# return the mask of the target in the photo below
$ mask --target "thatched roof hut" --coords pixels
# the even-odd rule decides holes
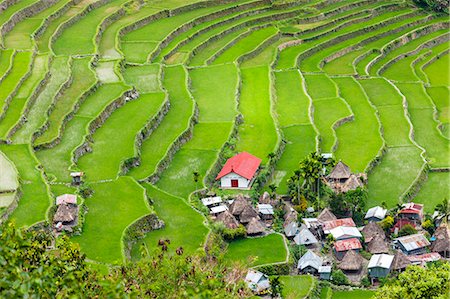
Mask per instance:
[[[339,161],[336,166],[335,166],[327,178],[335,180],[347,179],[350,177],[351,173],[350,167],[341,161]]]
[[[359,271],[362,267],[362,257],[357,253],[353,250],[352,250],[347,251],[347,252],[342,260],[339,265],[339,269],[346,271]]]
[[[385,236],[383,229],[375,222],[370,222],[364,227],[362,231],[361,231],[364,237],[366,243],[369,243],[376,235]]]
[[[297,222],[298,216],[298,212],[294,211],[296,210],[292,210],[285,214],[284,219],[285,219],[284,224],[285,227],[291,223],[293,222]]]
[[[259,203],[262,204],[270,204],[271,200],[270,195],[266,190],[261,196],[259,199]]]
[[[323,222],[335,220],[338,218],[327,208],[325,208],[319,215],[317,218],[320,222]]]
[[[239,194],[230,206],[229,209],[230,213],[235,216],[237,216],[241,214],[245,207],[249,205],[249,204],[243,195]]]
[[[411,264],[411,262],[403,252],[399,251],[398,250],[395,254],[393,262],[392,261],[391,269],[396,270],[402,270],[404,269]]]
[[[253,218],[259,218],[258,215],[258,214],[252,206],[248,205],[246,205],[243,210],[239,217],[240,222],[244,224],[249,223],[252,219]]]
[[[432,243],[431,247],[431,251],[435,252],[444,253],[444,254],[450,251],[450,229],[448,225],[444,221],[436,230],[433,236],[435,240]]]
[[[238,227],[239,227],[239,223],[233,215],[227,210],[222,213],[216,218],[216,222],[221,222],[224,224],[226,228],[230,229],[234,229]]]
[[[347,192],[351,190],[355,190],[359,187],[364,187],[364,185],[362,182],[356,175],[352,174],[350,176],[345,182],[342,186],[341,191],[342,192]]]
[[[252,235],[263,233],[265,230],[265,228],[261,221],[255,217],[250,220],[246,227],[247,233],[247,234]]]
[[[385,235],[375,235],[368,244],[367,248],[370,253],[375,254],[388,253],[389,249],[389,247],[384,236]]]
[[[58,223],[60,222],[64,224],[69,224],[76,220],[78,216],[78,206],[73,204],[60,204],[58,207],[56,212],[53,218],[54,223]]]

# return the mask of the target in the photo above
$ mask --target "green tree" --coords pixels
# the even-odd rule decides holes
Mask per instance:
[[[341,285],[348,285],[349,283],[349,281],[346,275],[339,269],[332,271],[331,279],[334,284]]]
[[[432,265],[427,268],[425,268],[418,266],[409,266],[406,271],[400,274],[397,279],[392,279],[386,282],[377,292],[374,299],[421,299],[425,298],[436,299],[447,299],[450,291],[450,263],[441,263],[443,264]]]
[[[393,227],[394,223],[394,219],[393,217],[388,215],[380,222],[381,227],[386,231],[390,231],[388,230]]]
[[[450,200],[446,198],[444,198],[443,201],[436,206],[435,210],[443,217],[444,221],[449,218],[450,214]]]
[[[199,172],[195,171],[191,174],[193,174],[193,181],[194,181],[196,186],[196,190],[198,190],[198,184],[200,176]]]
[[[283,284],[281,281],[279,276],[274,276],[270,277],[270,282],[271,298],[273,298],[281,296],[283,289]]]
[[[398,234],[400,237],[408,235],[416,234],[417,232],[417,231],[412,225],[408,224],[406,224],[400,229]]]

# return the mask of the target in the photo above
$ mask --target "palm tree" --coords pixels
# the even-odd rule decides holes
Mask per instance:
[[[196,190],[198,190],[198,183],[200,175],[199,172],[195,171],[193,173],[193,179],[196,185]]]
[[[444,198],[442,202],[437,205],[436,206],[435,210],[441,215],[442,215],[445,222],[448,222],[448,219],[450,215],[450,200],[446,198]]]

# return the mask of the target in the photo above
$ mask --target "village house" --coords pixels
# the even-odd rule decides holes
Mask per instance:
[[[391,270],[395,271],[400,272],[404,271],[411,263],[411,262],[407,257],[402,251],[398,250],[397,252],[396,250],[394,257],[393,262],[391,266]]]
[[[450,229],[447,223],[443,222],[441,224],[436,230],[432,238],[432,240],[431,251],[439,253],[442,257],[446,258],[450,258]]]
[[[339,161],[330,173],[323,181],[336,193],[344,193],[353,190],[357,189],[359,187],[364,187],[363,181],[367,180],[365,174],[353,174],[350,169],[346,164],[341,161]]]
[[[351,227],[356,227],[356,225],[353,220],[352,218],[341,218],[343,219],[339,219],[328,221],[326,221],[322,223],[322,227],[325,234],[329,234],[331,230],[335,228],[340,226]]]
[[[268,277],[264,274],[258,271],[252,270],[253,269],[249,270],[245,278],[245,281],[250,289],[254,292],[259,294],[260,293],[269,288],[270,288],[270,283]]]
[[[298,245],[304,245],[308,246],[309,245],[313,245],[318,243],[318,241],[314,235],[313,235],[309,229],[307,229],[305,225],[302,225],[299,229],[297,233],[294,238],[294,242]]]
[[[402,237],[397,238],[395,241],[395,245],[400,249],[407,255],[414,255],[426,253],[428,245],[429,246],[430,246],[430,242],[421,234],[413,234],[415,235],[410,235]]]
[[[424,215],[423,212],[423,206],[424,205],[411,202],[409,203],[403,204],[403,208],[398,212],[398,218],[407,220],[420,224],[423,220]]]
[[[365,216],[365,220],[366,220],[369,222],[378,222],[384,219],[386,215],[387,211],[387,209],[385,209],[379,206],[375,206],[377,207],[370,208],[367,212]]]
[[[265,227],[258,218],[254,217],[255,218],[252,218],[248,224],[247,223],[246,230],[248,235],[256,235],[261,234],[265,231]]]
[[[57,197],[56,198],[56,205],[67,204],[77,204],[77,196],[73,194],[64,194]]]
[[[332,267],[330,266],[320,266],[319,269],[319,278],[322,280],[330,280],[331,278]]]
[[[297,267],[300,273],[305,273],[314,274],[318,273],[319,269],[322,265],[322,258],[320,257],[311,250],[309,250],[299,259]]]
[[[354,238],[362,238],[362,236],[358,229],[355,227],[339,226],[329,230],[329,232],[333,237],[336,240],[342,240]]]
[[[299,229],[298,227],[298,223],[294,221],[292,222],[291,222],[285,227],[284,228],[284,232],[287,238],[293,238],[297,233]]]
[[[54,226],[57,231],[67,231],[71,232],[73,227],[77,225],[78,223],[78,206],[75,204],[66,204],[64,203],[57,206],[57,209],[53,219]]]
[[[216,180],[220,180],[220,184],[222,189],[250,189],[262,160],[246,152],[242,152],[227,160],[221,171],[219,173],[216,178]]]
[[[82,182],[82,178],[84,175],[84,173],[82,172],[71,172],[70,175],[72,178],[72,185],[77,186],[79,186]]]
[[[407,256],[407,257],[413,265],[426,265],[426,263],[431,262],[437,261],[441,259],[441,257],[439,253],[434,252],[432,253],[428,253],[417,255],[413,255]]]
[[[352,250],[349,250],[345,255],[337,267],[346,273],[347,274],[354,274],[360,271],[362,267],[362,258],[359,253],[356,252]]]
[[[216,222],[222,222],[227,229],[234,229],[238,228],[240,224],[239,223],[233,215],[227,210],[222,213],[220,213],[216,219]]]
[[[318,215],[317,220],[322,223],[334,220],[338,219],[337,218],[328,208],[326,208]]]
[[[374,254],[371,258],[368,265],[368,272],[370,277],[373,278],[382,278],[387,277],[391,270],[391,266],[393,262],[394,258],[394,256],[393,255],[383,254]]]
[[[273,218],[274,212],[273,206],[269,204],[258,204],[257,207],[258,212],[262,220],[270,220]]]
[[[389,245],[384,235],[380,235],[378,234],[374,236],[368,244],[367,242],[367,251],[373,254],[389,253]]]
[[[383,230],[377,223],[373,222],[369,222],[362,230],[361,232],[364,237],[365,242],[368,243],[376,236],[378,235],[385,236],[385,234]]]
[[[362,248],[362,246],[358,238],[352,238],[350,239],[340,240],[334,242],[333,249],[337,259],[340,260],[350,251],[352,251],[359,252]]]
[[[228,208],[226,205],[222,204],[222,198],[219,196],[216,196],[212,197],[208,197],[201,199],[202,202],[204,206],[205,206],[210,210],[210,214],[217,216],[219,214],[227,210]]]

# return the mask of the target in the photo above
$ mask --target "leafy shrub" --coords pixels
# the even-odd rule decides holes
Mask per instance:
[[[398,234],[399,236],[400,237],[410,235],[417,233],[417,231],[412,225],[408,224],[406,224],[400,229]]]
[[[349,283],[349,281],[346,275],[339,269],[333,271],[331,277],[332,282],[337,285],[348,285]]]

